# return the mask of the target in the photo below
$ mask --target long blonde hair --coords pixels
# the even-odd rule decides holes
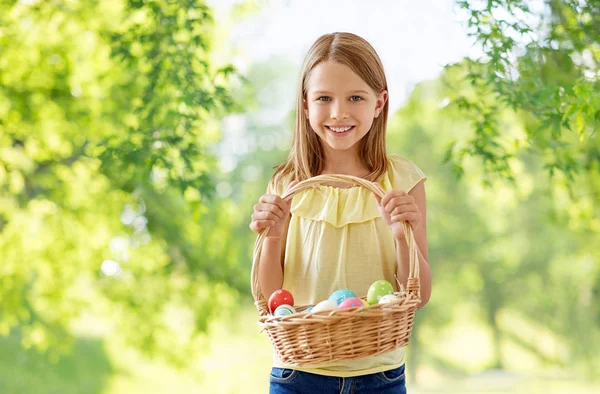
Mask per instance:
[[[298,89],[297,101],[292,143],[289,155],[286,161],[277,166],[269,186],[272,190],[286,175],[293,174],[290,180],[294,179],[301,181],[320,174],[323,168],[325,158],[323,148],[316,133],[312,130],[308,118],[305,113],[303,104],[307,91],[307,86],[312,70],[321,63],[328,61],[332,61],[346,66],[359,76],[377,93],[388,89],[387,82],[381,61],[373,47],[364,39],[352,33],[337,32],[319,37],[308,51],[302,67]],[[360,159],[369,172],[365,179],[376,182],[387,170],[388,164],[385,137],[389,103],[386,99],[383,109],[378,117],[374,119],[371,129],[360,142]]]

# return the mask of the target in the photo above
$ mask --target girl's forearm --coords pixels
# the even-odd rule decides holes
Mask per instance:
[[[274,238],[266,238],[263,244],[259,264],[258,275],[260,290],[263,296],[267,301],[272,293],[282,287],[283,281],[282,254],[283,238],[276,237]]]
[[[419,266],[420,289],[422,301],[418,308],[422,307],[429,301],[431,294],[431,272],[429,264],[422,254],[419,248],[417,247]],[[396,240],[397,262],[398,261],[397,277],[400,283],[402,283],[406,288],[408,280],[410,262],[409,257],[409,248],[405,239]]]

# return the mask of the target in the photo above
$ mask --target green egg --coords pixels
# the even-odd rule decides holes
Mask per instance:
[[[386,295],[393,294],[394,290],[393,286],[386,280],[380,280],[373,283],[370,287],[368,291],[367,298],[367,302],[371,305],[378,304],[380,298]]]

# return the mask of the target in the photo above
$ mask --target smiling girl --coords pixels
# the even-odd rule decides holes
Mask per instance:
[[[264,243],[258,269],[260,291],[267,298],[277,289],[284,288],[290,291],[299,305],[313,304],[325,299],[336,289],[349,289],[358,294],[365,294],[374,281],[384,279],[391,283],[398,281],[406,286],[409,270],[408,246],[404,238],[402,223],[407,220],[412,227],[419,253],[422,306],[428,302],[431,292],[431,274],[428,262],[426,223],[425,174],[407,158],[386,154],[385,138],[388,112],[388,87],[382,64],[376,52],[367,41],[351,33],[334,33],[322,36],[313,44],[305,58],[301,73],[292,146],[288,159],[277,168],[269,184],[267,192],[254,207],[250,228],[258,234],[269,226],[268,236]],[[288,367],[275,357],[270,379],[271,393],[406,393],[404,373],[405,356],[404,347],[387,353],[355,360],[334,362],[303,368]],[[322,185],[299,193],[288,203],[279,196],[300,181],[322,174],[340,174],[356,176],[379,184],[387,193],[380,199],[364,188],[342,184]]]

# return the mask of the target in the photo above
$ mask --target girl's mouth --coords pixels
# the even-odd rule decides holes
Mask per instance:
[[[336,135],[337,136],[343,136],[349,134],[355,127],[356,126],[339,127],[335,127],[325,126],[327,130]]]

